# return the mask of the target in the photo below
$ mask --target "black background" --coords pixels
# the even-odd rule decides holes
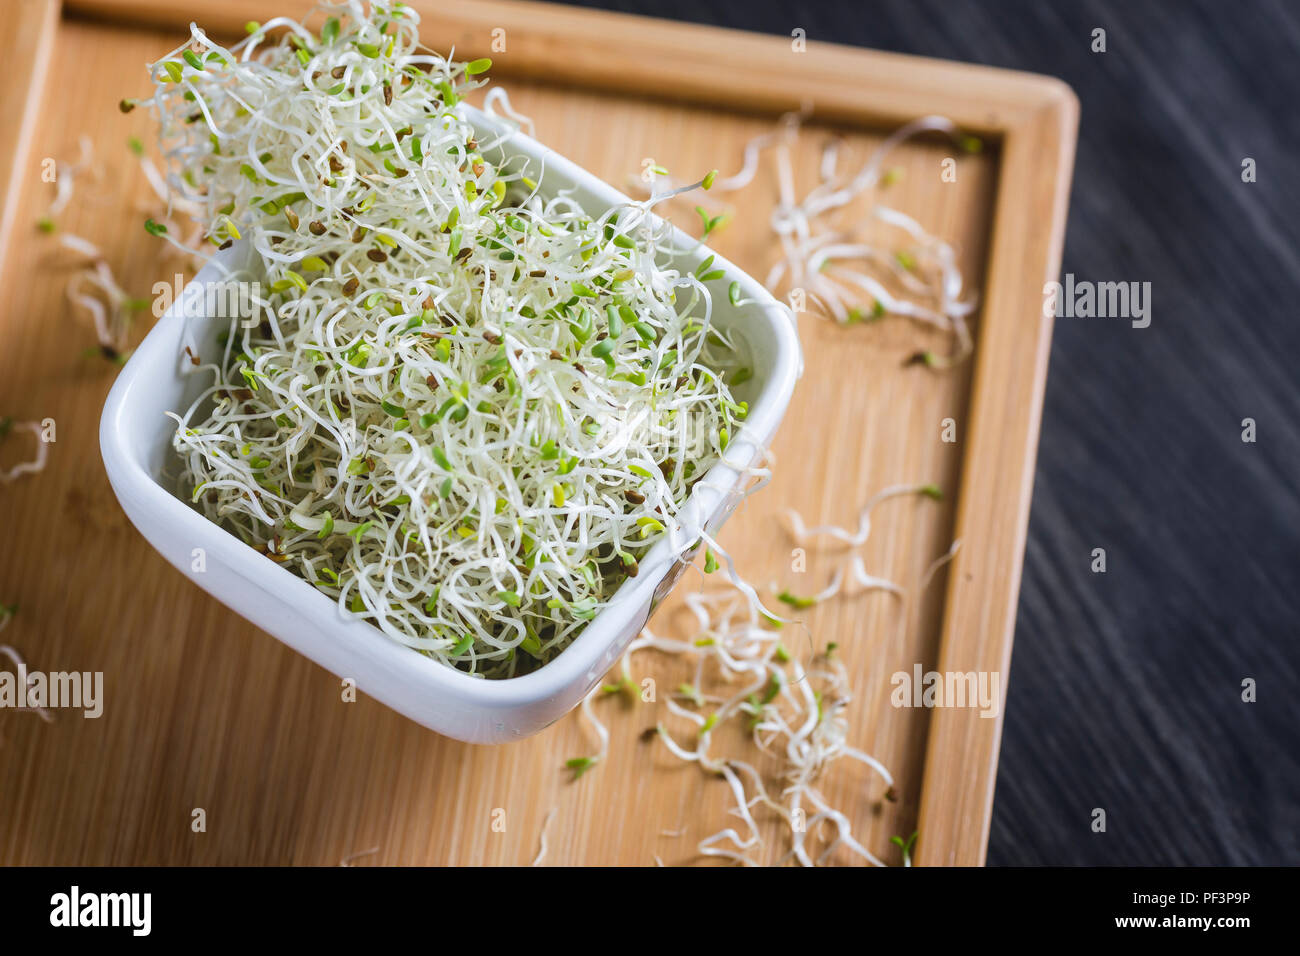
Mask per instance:
[[[989,864],[1300,864],[1300,703],[1297,699],[1300,622],[1300,144],[1300,2],[1064,2],[925,0],[794,5],[756,0],[603,0],[585,5],[779,34],[802,27],[810,41],[823,40],[1052,74],[1066,80],[1080,96],[1082,119],[1062,272],[1093,281],[1150,281],[1152,325],[1065,318],[1056,322],[988,858]],[[1257,161],[1257,182],[1242,183],[1240,165],[1247,156]],[[1091,573],[1091,551],[1106,549],[1108,573]],[[1107,53],[1091,52],[1092,30],[1106,29]],[[1106,809],[1107,832],[1091,832],[1092,809]],[[1242,680],[1257,681],[1257,703],[1242,702]],[[1257,422],[1257,443],[1242,443],[1242,422]]]
[[[0,868],[0,913],[6,946],[19,952],[46,948],[51,943],[100,949],[112,944],[189,950],[198,935],[212,948],[223,943],[247,950],[250,943],[290,943],[300,951],[309,946],[331,952],[355,947],[373,949],[378,936],[427,934],[429,906],[409,905],[413,886],[439,885],[446,873],[436,869],[365,867],[245,868],[235,872],[218,868]],[[1212,927],[1208,932],[1220,944],[1246,940],[1241,934],[1286,925],[1290,871],[1278,869],[1225,874],[1194,874],[1179,870],[1082,869],[1058,871],[1045,881],[1034,871],[1005,869],[991,872],[924,867],[901,879],[871,887],[873,910],[889,914],[871,927],[873,942],[913,946],[919,930],[916,916],[942,898],[945,919],[923,929],[929,941],[986,939],[989,898],[1012,900],[1041,924],[1066,928],[1075,943],[1152,932],[1131,926],[1116,927],[1116,917],[1247,918],[1249,927]],[[128,927],[51,927],[52,897],[77,885],[79,896],[106,893],[150,893],[150,934],[136,938]],[[619,886],[753,906],[753,882],[746,897],[705,868],[675,869],[671,876],[652,867],[621,873]],[[456,873],[456,892],[466,898],[524,899],[537,894],[537,877],[525,867],[466,871]],[[492,942],[535,950],[548,946],[573,946],[572,920],[502,919],[491,924]],[[628,915],[621,907],[597,907],[582,916],[582,930],[590,939],[627,939]],[[817,905],[823,912],[841,912],[862,904],[861,891],[849,881],[829,881],[817,887]],[[765,888],[807,893],[802,875],[790,868],[767,873]],[[1134,902],[1134,894],[1175,894],[1195,893],[1195,902],[1167,905]],[[1205,929],[1155,929],[1162,939],[1183,943]],[[768,921],[763,942],[780,940],[780,921]],[[1209,892],[1237,893],[1232,902],[1206,898]]]

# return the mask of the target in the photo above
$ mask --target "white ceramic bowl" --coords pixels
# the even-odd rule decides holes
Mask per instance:
[[[109,480],[128,517],[156,550],[207,592],[278,639],[340,677],[354,679],[360,690],[430,729],[472,743],[499,743],[536,733],[572,709],[616,661],[685,568],[666,541],[654,546],[641,562],[638,577],[628,579],[566,650],[535,672],[505,681],[471,677],[396,643],[367,622],[346,619],[334,600],[208,520],[170,491],[168,475],[178,470],[170,442],[175,423],[163,413],[184,411],[203,388],[198,376],[184,376],[181,355],[185,341],[209,343],[229,319],[195,315],[179,306],[207,284],[218,282],[242,253],[238,245],[201,270],[179,300],[154,326],[121,372],[108,397],[101,420],[101,450]],[[737,391],[751,406],[745,425],[730,445],[727,458],[744,465],[743,455],[769,443],[785,411],[801,367],[798,339],[786,313],[761,285],[719,256],[714,263],[726,275],[712,284],[715,324],[740,329],[749,349],[753,377]],[[502,154],[525,154],[544,170],[543,192],[572,187],[583,206],[592,214],[628,200],[621,193],[534,140],[517,133],[501,147]],[[717,529],[738,503],[739,474],[720,463],[698,483],[682,515],[688,541],[696,540],[691,528]],[[493,120],[467,107],[466,114],[484,142],[502,128]],[[728,303],[727,288],[734,279],[753,303],[737,309]],[[711,253],[703,248],[682,260],[690,268]],[[196,549],[202,549],[204,570],[194,571]]]

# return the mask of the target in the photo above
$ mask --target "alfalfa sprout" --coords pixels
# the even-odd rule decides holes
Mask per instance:
[[[175,416],[183,485],[198,509],[395,640],[471,674],[508,678],[551,660],[589,622],[657,541],[690,547],[680,515],[692,488],[735,442],[748,410],[725,380],[743,345],[712,323],[712,260],[689,272],[672,265],[679,250],[647,200],[592,214],[569,192],[540,189],[543,171],[518,158],[498,159],[457,105],[482,83],[486,62],[456,63],[419,46],[416,11],[397,3],[330,5],[319,33],[283,17],[259,26],[227,48],[193,26],[190,41],[153,65],[154,95],[135,102],[156,112],[172,195],[198,207],[210,251],[240,240],[252,248],[269,291],[214,344],[202,346],[197,373],[211,378],[198,400]]]

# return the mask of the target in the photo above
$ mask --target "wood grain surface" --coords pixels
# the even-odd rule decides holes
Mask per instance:
[[[127,525],[101,472],[95,434],[112,367],[80,355],[94,337],[62,297],[71,258],[33,228],[53,194],[37,173],[41,157],[71,155],[82,132],[97,144],[105,189],[82,188],[58,226],[101,244],[122,284],[139,296],[176,270],[140,227],[149,203],[125,139],[150,139],[147,116],[119,114],[116,101],[144,89],[144,65],[175,45],[178,32],[141,24],[177,16],[151,0],[68,5],[99,19],[63,19],[53,40],[58,80],[49,83],[13,204],[16,226],[0,289],[6,350],[0,408],[20,419],[54,418],[59,428],[47,472],[0,490],[0,510],[11,544],[0,557],[0,599],[21,607],[4,636],[38,669],[104,671],[108,698],[100,720],[62,713],[49,725],[28,714],[0,713],[0,863],[330,863],[375,846],[358,864],[528,863],[550,809],[548,863],[696,863],[695,842],[728,824],[726,787],[637,738],[662,715],[662,705],[597,704],[613,735],[609,760],[574,783],[563,761],[593,751],[596,743],[577,716],[509,748],[473,747],[438,737],[371,701],[342,702],[338,681],[245,623],[176,573]],[[849,156],[864,157],[892,121],[945,108],[989,137],[984,153],[960,158],[956,183],[939,183],[940,163],[953,149],[936,139],[905,146],[891,162],[903,171],[888,200],[957,246],[962,270],[984,294],[974,361],[942,375],[903,362],[917,348],[946,348],[944,338],[899,320],[842,329],[809,315],[800,322],[808,367],[776,445],[776,480],[735,515],[722,536],[748,578],[806,593],[821,588],[846,555],[812,551],[805,572],[794,572],[784,510],[795,506],[811,521],[851,524],[869,494],[895,482],[937,482],[948,494],[943,504],[913,497],[882,505],[863,555],[870,571],[894,578],[914,595],[903,606],[880,594],[835,601],[806,613],[806,639],[819,648],[834,640],[854,679],[851,739],[894,770],[901,800],[885,802],[881,783],[844,766],[823,781],[825,795],[852,818],[866,846],[896,863],[888,837],[921,827],[920,862],[981,863],[984,855],[1000,721],[889,706],[890,674],[913,665],[1006,672],[1050,328],[1039,312],[1042,282],[1056,272],[1072,152],[1074,103],[1064,87],[1035,78],[824,48],[793,62],[790,90],[754,95],[772,55],[789,55],[789,43],[507,4],[483,4],[427,22],[425,40],[467,56],[486,49],[491,25],[505,25],[515,48],[495,57],[516,106],[536,120],[539,138],[621,188],[647,157],[682,173],[738,166],[744,142],[771,127],[776,112],[813,96],[818,116],[801,137],[795,176],[806,189],[828,137],[844,135]],[[761,276],[776,256],[765,224],[776,193],[770,166],[749,187],[729,198],[737,217],[712,243],[723,254]],[[653,54],[691,50],[725,58],[722,88],[681,80]],[[601,44],[605,64],[578,76],[554,56],[556,36],[578,51]],[[956,563],[923,598],[915,593],[923,572],[958,535],[964,544]],[[686,674],[679,662],[638,655],[633,670],[671,688]],[[260,4],[223,3],[216,26],[267,14]],[[657,630],[680,628],[680,593],[656,615]],[[942,421],[956,419],[958,442],[940,441]],[[206,810],[207,832],[191,831],[193,809]],[[769,824],[771,859],[787,847]],[[130,27],[104,22],[123,10],[134,18]],[[11,440],[0,448],[0,464],[16,454]]]
[[[52,0],[20,0],[13,14],[11,27],[0,42],[0,51],[9,72],[9,78],[0,89],[0,129],[12,131],[11,143],[0,154],[0,196],[16,196],[30,176],[30,171],[21,167],[20,160],[29,154],[37,123],[37,114],[43,97],[60,5]],[[0,209],[0,262],[4,261],[17,210],[17,203],[7,200]]]

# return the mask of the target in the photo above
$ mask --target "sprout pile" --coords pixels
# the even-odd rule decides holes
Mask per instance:
[[[211,251],[245,242],[260,273],[247,314],[233,317],[220,341],[193,343],[191,372],[212,377],[198,401],[175,418],[182,487],[202,511],[393,639],[467,673],[498,679],[526,673],[560,653],[660,540],[688,549],[680,513],[693,487],[724,454],[748,412],[725,380],[742,374],[743,345],[712,326],[709,283],[722,277],[709,258],[692,274],[671,267],[679,249],[646,200],[591,214],[566,190],[545,190],[543,171],[498,149],[515,130],[507,124],[481,142],[459,102],[483,81],[489,60],[456,63],[419,46],[416,12],[401,4],[352,2],[329,7],[317,33],[288,18],[248,25],[248,37],[227,48],[192,26],[190,42],[151,66],[153,96],[121,104],[155,111],[170,189],[198,218]],[[176,243],[166,225],[150,220],[149,231]]]
[[[674,756],[726,781],[741,828],[730,825],[698,841],[697,854],[754,866],[770,855],[762,835],[763,819],[775,819],[789,836],[789,848],[770,862],[810,866],[828,863],[842,852],[874,865],[884,865],[854,834],[854,822],[823,795],[822,787],[842,758],[865,765],[884,782],[883,799],[896,801],[893,776],[879,760],[849,742],[849,714],[854,692],[835,641],[816,651],[804,622],[776,615],[765,607],[756,590],[736,573],[732,558],[708,537],[701,570],[708,576],[720,567],[715,550],[731,572],[720,584],[685,596],[692,625],[678,637],[661,636],[646,627],[621,660],[618,681],[600,686],[584,699],[582,710],[601,746],[596,754],[567,761],[577,777],[606,759],[611,735],[592,707],[598,697],[619,694],[636,701],[643,690],[631,670],[632,655],[649,650],[693,662],[691,682],[680,684],[664,702],[673,726],[661,721],[651,731]],[[908,601],[923,595],[940,569],[955,557],[961,542],[957,542],[930,565],[910,592],[888,579],[868,573],[861,555],[852,552],[817,595],[803,598],[781,590],[777,599],[799,611],[836,598],[875,592],[887,593],[905,608]],[[857,530],[832,525],[807,528],[798,514],[791,512],[795,542],[824,536],[855,550],[870,539],[872,511],[881,503],[908,494],[941,501],[940,489],[929,484],[890,486],[871,497],[861,511]],[[732,722],[740,721],[759,758],[767,757],[775,767],[775,779],[752,761],[716,752],[715,734]],[[810,644],[802,656],[784,642],[804,640],[782,627],[794,622]],[[894,837],[908,866],[916,834],[907,841]],[[660,835],[678,837],[687,832],[680,828]]]
[[[781,256],[766,275],[765,284],[774,294],[785,290],[795,312],[804,312],[807,299],[817,303],[828,317],[843,325],[880,320],[890,314],[953,334],[952,353],[943,355],[927,350],[914,353],[907,362],[944,370],[962,362],[972,354],[973,340],[966,320],[978,305],[975,294],[963,299],[964,282],[952,245],[929,233],[914,218],[877,200],[861,222],[853,218],[852,203],[864,195],[876,196],[899,176],[899,170],[884,168],[885,160],[896,147],[927,132],[946,135],[964,153],[980,152],[983,141],[962,132],[952,121],[940,116],[924,116],[893,131],[856,171],[845,174],[839,170],[840,139],[833,139],[822,149],[816,186],[801,196],[796,191],[792,149],[810,109],[784,115],[775,130],[754,137],[745,146],[741,168],[733,175],[716,180],[715,191],[724,193],[745,188],[755,180],[763,151],[775,151],[778,198],[769,226],[781,245]],[[711,209],[696,205],[705,237],[731,217],[714,203]],[[659,180],[651,178],[652,196]]]
[[[743,593],[730,586],[724,590],[690,595],[687,602],[696,620],[697,630],[687,641],[657,637],[647,629],[628,650],[651,649],[696,659],[694,683],[678,689],[678,699],[666,699],[667,710],[693,730],[685,745],[661,723],[657,728],[659,737],[674,755],[726,780],[735,802],[733,812],[744,825],[741,831],[729,826],[699,841],[698,853],[756,866],[754,854],[764,846],[755,810],[763,807],[789,827],[790,849],[776,864],[793,860],[807,866],[828,861],[841,846],[875,866],[884,864],[855,838],[851,820],[826,800],[818,785],[826,770],[842,757],[865,764],[892,789],[893,779],[886,768],[872,756],[848,743],[848,708],[852,698],[847,672],[832,647],[805,664],[791,655],[761,609]],[[732,719],[743,720],[758,750],[777,758],[782,768],[780,791],[770,792],[758,767],[747,761],[710,752],[714,730]],[[823,823],[830,829],[815,851],[812,842],[822,837]],[[721,691],[710,694],[710,683]]]

